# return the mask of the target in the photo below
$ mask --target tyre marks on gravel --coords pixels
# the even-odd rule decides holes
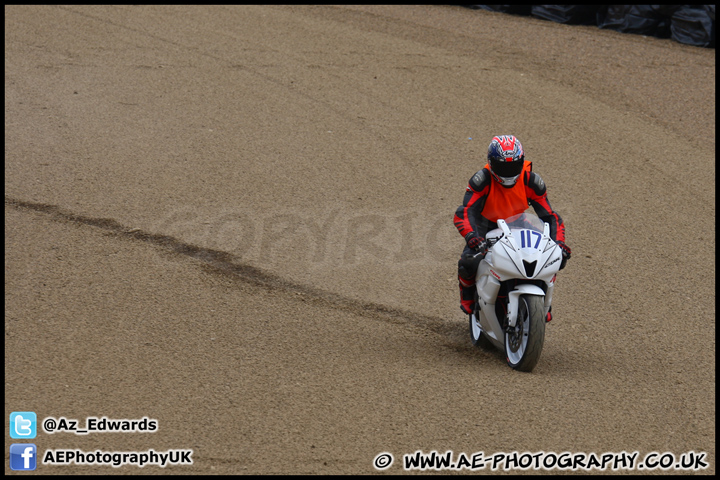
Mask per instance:
[[[92,217],[74,213],[55,205],[26,201],[10,197],[5,195],[5,205],[20,211],[31,211],[47,215],[52,220],[99,228],[118,238],[148,243],[166,252],[183,256],[200,262],[206,271],[225,276],[263,289],[298,295],[312,303],[392,323],[420,327],[445,336],[457,333],[457,325],[443,318],[424,315],[371,302],[361,301],[314,287],[293,282],[259,268],[241,262],[233,255],[227,252],[193,245],[171,236],[148,232],[141,229],[127,227],[112,219]]]

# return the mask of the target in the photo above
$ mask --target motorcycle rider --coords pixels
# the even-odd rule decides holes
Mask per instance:
[[[460,234],[464,237],[466,244],[458,264],[458,275],[461,298],[461,309],[468,315],[473,313],[475,306],[475,277],[479,262],[487,253],[488,245],[484,237],[489,231],[498,227],[495,221],[525,212],[529,205],[533,207],[539,218],[550,225],[550,235],[562,250],[562,260],[560,269],[564,268],[571,255],[571,250],[565,243],[565,229],[563,221],[559,215],[553,211],[547,198],[546,187],[541,177],[532,171],[532,163],[525,160],[523,147],[517,138],[512,135],[494,136],[488,148],[488,163],[471,178],[465,193],[463,203],[455,212],[454,223]],[[548,313],[547,322],[553,317]]]

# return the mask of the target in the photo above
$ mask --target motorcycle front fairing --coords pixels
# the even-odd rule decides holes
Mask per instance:
[[[543,295],[546,314],[550,307],[556,274],[559,269],[561,254],[560,249],[550,236],[548,224],[541,221],[537,216],[528,213],[524,213],[504,220],[498,220],[498,228],[488,232],[487,238],[495,243],[479,266],[476,285],[478,293],[478,302],[483,314],[479,319],[481,327],[488,337],[497,342],[501,342],[502,324],[505,319],[498,319],[495,313],[495,304],[503,282],[512,281],[513,285],[508,292],[508,306],[507,321],[509,326],[514,326],[517,318],[517,307],[518,299],[521,294]]]

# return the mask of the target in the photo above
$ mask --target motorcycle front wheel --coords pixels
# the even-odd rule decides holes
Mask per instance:
[[[514,369],[527,372],[532,371],[538,362],[544,343],[545,324],[544,311],[544,298],[534,295],[520,295],[517,323],[514,329],[508,327],[505,334],[505,345],[507,364]]]

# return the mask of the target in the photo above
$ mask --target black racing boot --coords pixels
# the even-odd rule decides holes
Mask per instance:
[[[468,287],[469,282],[461,277],[459,277],[459,283],[461,302],[461,308],[465,314],[470,315],[474,313],[475,305],[475,286],[472,282]]]

